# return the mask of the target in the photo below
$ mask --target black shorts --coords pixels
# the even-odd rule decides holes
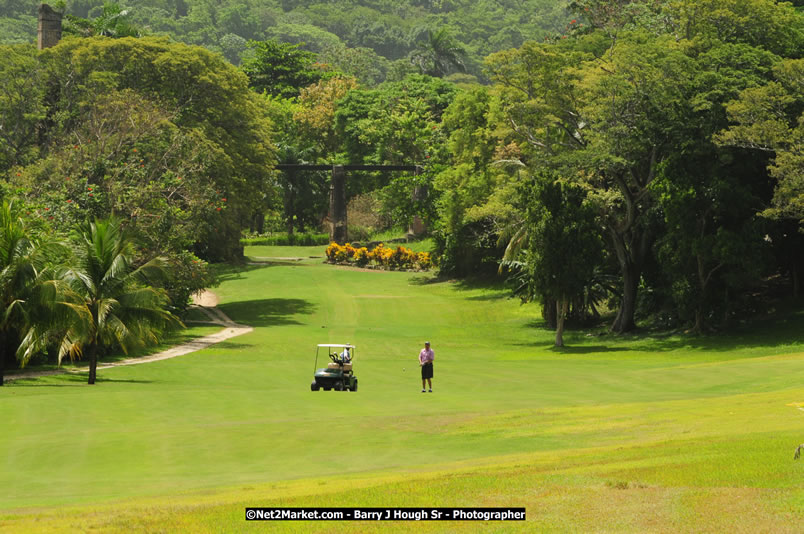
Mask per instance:
[[[421,368],[421,373],[422,379],[429,379],[433,377],[433,365],[432,361],[427,363],[423,364]]]

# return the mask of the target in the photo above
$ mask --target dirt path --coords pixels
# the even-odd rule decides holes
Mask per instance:
[[[114,367],[141,364],[168,359],[198,351],[225,340],[251,332],[253,328],[249,326],[237,324],[217,308],[218,300],[217,296],[208,290],[193,298],[194,307],[209,317],[209,321],[186,321],[190,323],[211,323],[220,325],[225,328],[217,333],[202,337],[155,354],[136,358],[130,358],[115,362],[98,364],[98,370]],[[5,375],[4,381],[68,373],[78,374],[88,372],[87,368],[80,368],[76,369],[63,369],[44,371],[36,371]]]

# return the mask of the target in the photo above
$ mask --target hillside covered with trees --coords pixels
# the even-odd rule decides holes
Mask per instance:
[[[141,32],[154,35],[168,35],[175,40],[220,52],[236,65],[248,51],[247,42],[269,40],[291,43],[304,43],[303,48],[320,54],[323,61],[354,72],[358,76],[383,80],[387,75],[398,76],[410,70],[410,60],[421,56],[442,28],[465,55],[465,64],[460,68],[476,76],[482,76],[481,66],[484,56],[496,51],[519,46],[527,40],[541,39],[560,30],[567,21],[567,5],[549,0],[484,0],[479,2],[466,0],[403,0],[399,1],[349,0],[336,2],[264,0],[124,0],[115,4],[119,11],[124,11],[129,24]],[[35,37],[37,0],[3,0],[0,4],[0,43],[31,42]],[[69,0],[63,10],[67,15],[88,19],[104,18],[104,4],[96,0]]]

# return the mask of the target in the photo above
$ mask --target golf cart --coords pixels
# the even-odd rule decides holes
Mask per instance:
[[[341,391],[346,390],[357,391],[358,381],[352,370],[355,347],[349,344],[318,344],[316,351],[316,358],[314,379],[311,385],[311,390],[316,392],[320,389]],[[326,353],[329,360],[327,367],[323,368],[316,368],[319,355],[322,351]]]

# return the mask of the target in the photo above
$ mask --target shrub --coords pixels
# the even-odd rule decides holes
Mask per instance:
[[[325,251],[325,253],[329,261],[335,262],[339,252],[341,248],[341,246],[332,241]]]
[[[354,258],[355,263],[360,267],[366,266],[370,261],[368,248],[362,247],[355,251]]]
[[[329,235],[324,233],[317,234],[315,233],[298,233],[290,235],[284,233],[271,236],[265,236],[249,237],[241,239],[241,244],[245,245],[276,246],[313,246],[324,245],[329,242]]]
[[[431,257],[429,252],[418,252],[416,259],[416,263],[419,268],[423,270],[429,270],[433,265]]]
[[[325,251],[329,263],[353,263],[361,268],[372,262],[380,268],[389,269],[413,269],[428,270],[434,265],[429,253],[425,252],[417,253],[406,247],[398,246],[394,249],[387,248],[381,243],[369,251],[366,247],[354,248],[348,243],[342,246],[332,242]]]

